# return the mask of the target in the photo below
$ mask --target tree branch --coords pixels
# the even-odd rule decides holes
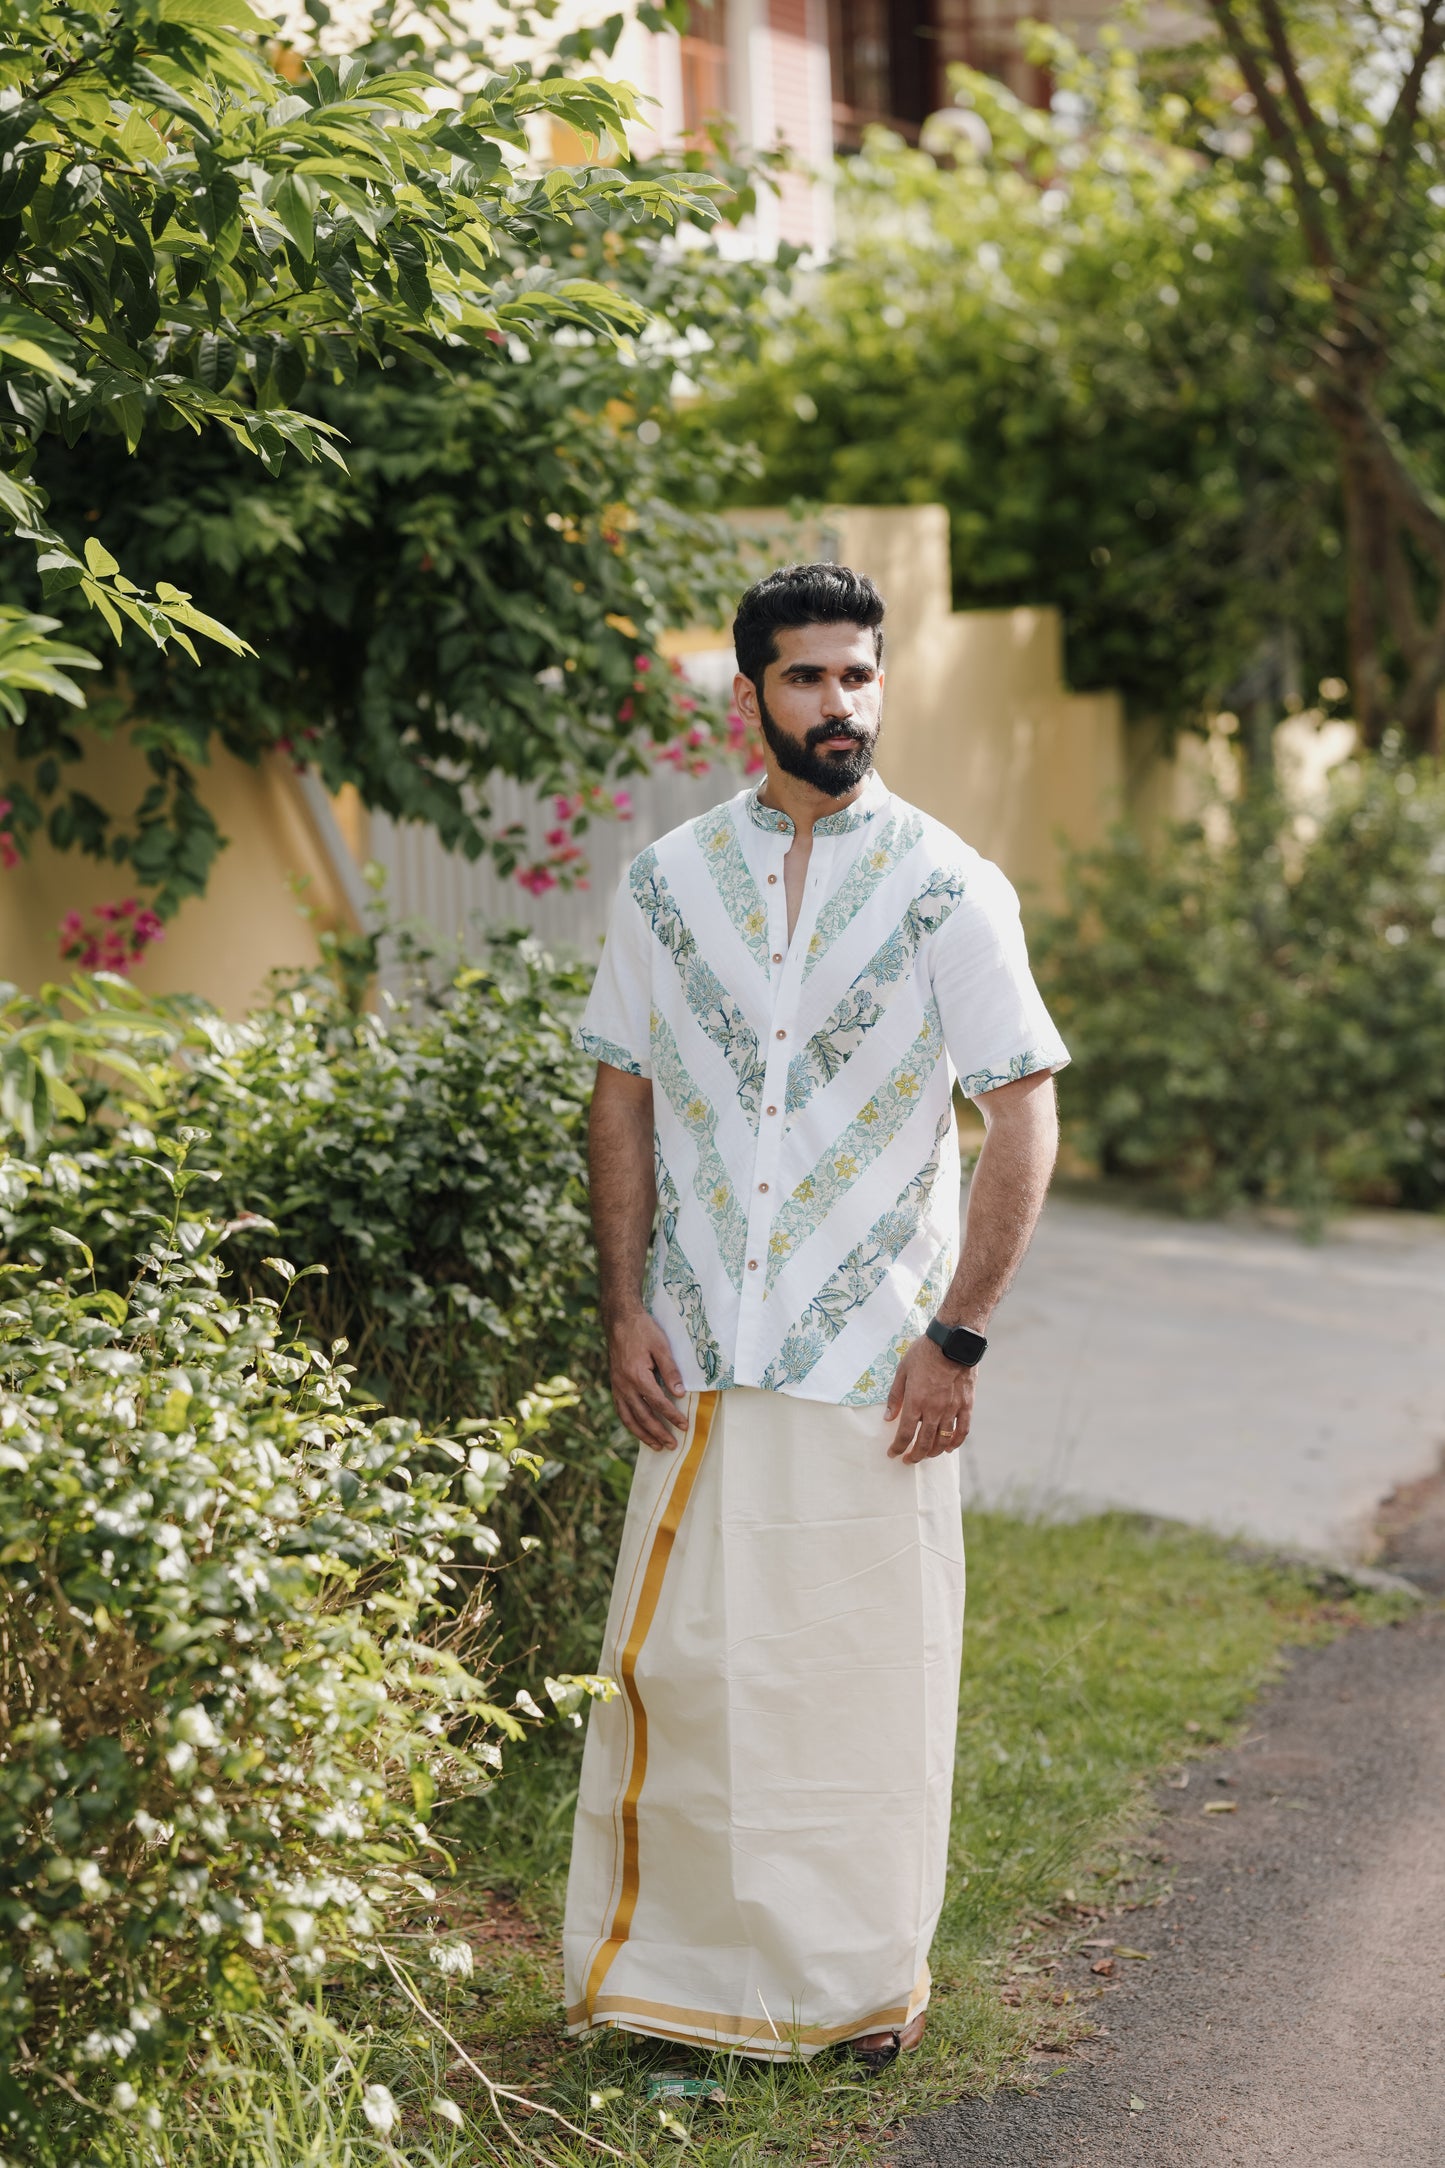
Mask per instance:
[[[1335,404],[1342,419],[1339,425],[1369,460],[1374,475],[1401,523],[1413,536],[1445,580],[1445,507],[1410,469],[1388,430],[1369,402],[1336,383],[1324,393],[1326,404]]]
[[[1361,248],[1372,238],[1378,251],[1386,245],[1402,190],[1408,152],[1418,122],[1426,74],[1445,49],[1445,0],[1423,0],[1419,42],[1382,132],[1373,175],[1360,208],[1361,215],[1352,239]]]
[[[1289,168],[1302,228],[1311,258],[1334,288],[1338,254],[1333,242],[1319,193],[1311,180],[1300,151],[1298,141],[1269,82],[1262,54],[1257,51],[1231,0],[1207,0],[1252,96],[1267,134]]]
[[[1329,134],[1313,106],[1290,46],[1288,32],[1277,0],[1256,0],[1269,45],[1299,123],[1313,151],[1320,170],[1334,189],[1342,209],[1349,209],[1355,201],[1355,191],[1346,165],[1329,138]]]

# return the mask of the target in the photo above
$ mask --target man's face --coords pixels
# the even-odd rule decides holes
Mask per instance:
[[[757,722],[779,768],[831,798],[844,797],[857,788],[871,769],[882,718],[883,675],[875,658],[875,634],[869,629],[845,623],[786,628],[776,635],[777,659],[766,667],[761,688],[739,674],[734,681],[734,701],[746,719]]]

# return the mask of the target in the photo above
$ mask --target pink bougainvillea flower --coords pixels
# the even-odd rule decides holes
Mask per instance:
[[[61,956],[87,970],[103,970],[119,974],[127,972],[164,933],[163,922],[154,910],[131,897],[93,907],[93,924],[88,926],[82,914],[74,909],[66,913],[59,924]]]
[[[642,655],[636,657],[634,666],[636,673],[640,676],[646,675],[652,667],[652,660],[650,656]]]
[[[623,700],[618,710],[618,721],[623,724],[630,723],[635,715],[634,702],[630,696]]]
[[[613,812],[620,818],[627,818],[631,815],[633,803],[630,791],[620,790],[613,795]]]
[[[536,865],[518,870],[516,877],[520,885],[533,895],[542,895],[558,885],[555,875],[546,866]]]

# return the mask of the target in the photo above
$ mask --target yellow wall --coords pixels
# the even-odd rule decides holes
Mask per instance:
[[[184,903],[161,939],[131,975],[136,986],[156,993],[182,991],[200,994],[231,1015],[243,1013],[273,967],[315,964],[318,929],[354,923],[353,915],[290,762],[271,755],[256,769],[220,751],[200,777],[201,795],[229,842],[215,863],[207,893]],[[46,980],[67,978],[71,967],[60,960],[58,926],[65,913],[120,899],[133,891],[129,869],[38,843],[30,857],[0,877],[0,976],[32,990]],[[139,802],[150,778],[142,760],[126,740],[97,744],[72,775],[96,801],[123,813]]]
[[[877,763],[892,789],[936,816],[1004,869],[1026,896],[1052,904],[1061,898],[1059,836],[1076,845],[1096,843],[1125,809],[1125,743],[1121,705],[1113,694],[1078,696],[1064,689],[1059,614],[1048,607],[959,613],[952,610],[947,512],[940,505],[899,509],[843,508],[828,515],[838,560],[872,576],[886,598],[885,729]]]
[[[735,524],[750,545],[754,573],[787,561],[817,558],[847,565],[874,578],[886,601],[884,732],[877,765],[891,787],[938,818],[1002,867],[1029,900],[1053,905],[1062,899],[1060,840],[1087,847],[1101,841],[1126,810],[1133,788],[1121,702],[1113,694],[1074,695],[1065,688],[1060,615],[1048,606],[956,613],[952,606],[948,515],[941,505],[892,508],[838,507],[799,523],[773,511],[734,514]],[[726,634],[690,632],[671,643],[680,654],[722,647]],[[1145,774],[1152,774],[1153,755],[1143,756]]]

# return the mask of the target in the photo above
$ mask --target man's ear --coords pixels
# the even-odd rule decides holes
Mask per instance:
[[[755,725],[761,721],[756,687],[753,682],[739,672],[734,676],[732,692],[734,709],[748,722]]]

